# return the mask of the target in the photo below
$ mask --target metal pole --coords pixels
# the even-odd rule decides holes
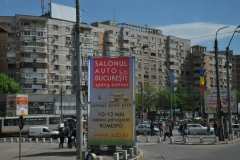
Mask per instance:
[[[82,153],[82,142],[83,138],[82,123],[82,108],[80,98],[81,100],[81,93],[80,89],[82,82],[81,75],[82,77],[81,62],[81,57],[80,46],[81,44],[79,38],[80,40],[80,0],[76,0],[76,45],[76,65],[77,63],[76,73],[77,77],[76,81],[76,121],[77,119],[76,134],[77,138],[76,139],[77,144],[76,149],[76,160],[83,160]]]
[[[63,112],[62,99],[62,76],[61,78],[61,94],[60,92],[61,96],[61,120],[64,120],[63,119]],[[63,122],[64,121],[62,121],[62,122]]]
[[[170,95],[171,107],[170,105],[171,109],[170,107],[171,119],[171,127],[173,123],[173,117],[172,104],[172,87],[171,78],[170,80]],[[170,75],[169,76],[170,78]]]
[[[203,92],[199,93],[202,95],[200,95],[201,99],[201,113],[200,111],[201,115],[201,123],[202,121],[202,116],[203,118],[202,113],[202,98],[203,100],[202,96]]]
[[[144,110],[143,105],[143,90],[142,81],[141,83],[141,105],[142,109],[141,114],[141,121],[143,125],[143,114]]]
[[[217,90],[217,101],[218,111],[220,124],[219,125],[219,141],[224,141],[225,138],[224,137],[223,119],[222,109],[220,97],[220,93],[219,78],[218,60],[218,46],[217,35],[218,31],[224,28],[227,28],[228,26],[224,27],[223,27],[219,29],[216,33],[215,41],[214,46],[215,52],[215,56],[216,70],[216,74]]]
[[[19,137],[19,160],[21,160],[21,130],[20,128]]]
[[[230,101],[231,101],[230,96],[230,84],[229,69],[229,58],[230,60],[229,53],[229,47],[236,31],[240,26],[239,24],[235,30],[233,34],[227,47],[226,48],[226,61],[227,77],[227,93],[228,97],[227,95],[228,105],[228,110],[229,126],[229,134],[232,134],[233,133],[232,126],[232,113]]]
[[[229,47],[226,47],[226,62],[227,78],[227,97],[228,107],[228,111],[229,127],[229,134],[232,134],[232,112],[230,102],[231,101],[230,96],[230,85],[229,70]]]

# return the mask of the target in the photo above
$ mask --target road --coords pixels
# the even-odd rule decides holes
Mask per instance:
[[[240,142],[237,142],[233,144],[217,145],[171,145],[167,142],[162,142],[164,143],[160,143],[144,144],[139,144],[138,147],[143,151],[144,155],[143,160],[196,160],[239,160],[240,154],[239,150],[240,146]]]

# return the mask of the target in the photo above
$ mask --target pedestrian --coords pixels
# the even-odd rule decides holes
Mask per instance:
[[[188,133],[189,133],[187,124],[185,122],[184,127],[184,133],[185,139],[186,137],[189,141]]]
[[[160,138],[162,136],[163,132],[163,126],[161,122],[159,124],[159,130]]]
[[[70,128],[68,128],[68,137],[67,135],[68,139],[68,148],[71,149],[72,147],[72,132]]]
[[[184,132],[183,123],[180,124],[180,130],[179,128],[181,135],[181,137],[182,135],[184,139]]]
[[[208,122],[207,127],[207,133],[209,137],[210,134],[210,124]]]
[[[166,138],[166,136],[170,138],[169,127],[170,126],[166,125],[164,131],[164,142]]]
[[[173,128],[172,128],[171,124],[168,125],[169,129],[169,135],[172,136],[173,136],[172,131]]]
[[[154,136],[154,125],[152,120],[150,126],[151,132],[151,136]]]
[[[63,147],[64,139],[64,134],[65,136],[64,132],[64,128],[60,128],[59,133],[60,143],[59,144],[59,148],[62,148],[60,147],[65,148]]]
[[[215,120],[213,125],[215,136],[217,136],[217,131],[218,125],[216,121]]]
[[[76,140],[75,142],[76,136],[76,129],[75,126],[72,132],[72,147],[73,145],[76,149]]]

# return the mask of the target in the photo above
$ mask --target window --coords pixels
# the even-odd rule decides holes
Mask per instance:
[[[66,41],[69,42],[71,41],[71,38],[70,37],[66,37]]]
[[[70,61],[70,56],[68,55],[66,55],[66,61]]]
[[[98,44],[98,42],[97,41],[93,41],[93,45],[97,46]]]
[[[58,26],[57,25],[53,25],[53,30],[58,30]]]
[[[137,46],[140,47],[141,47],[141,43],[137,43]]]
[[[66,27],[66,32],[70,32],[70,27]]]
[[[151,41],[155,41],[155,38],[153,37],[150,38]]]
[[[60,87],[58,85],[54,85],[54,89],[58,89]]]
[[[53,35],[53,39],[58,40],[58,35]]]
[[[14,33],[8,33],[8,37],[15,37],[16,34]]]
[[[71,70],[71,66],[66,66],[66,70]]]
[[[93,36],[95,37],[98,37],[98,32],[93,32]]]
[[[59,66],[58,65],[54,65],[54,70],[58,70],[59,68]],[[56,76],[56,75],[55,74],[55,76]]]
[[[8,74],[8,78],[12,78],[15,79],[15,74]]]
[[[155,49],[155,45],[151,45],[151,49]]]
[[[7,23],[7,26],[10,27],[15,27],[15,23]]]
[[[7,47],[12,48],[16,47],[16,44],[14,43],[7,43]]]
[[[28,22],[21,22],[21,25],[24,26],[29,26],[31,24]]]
[[[60,118],[58,117],[49,117],[49,124],[59,124],[60,120]]]
[[[66,86],[66,90],[71,90],[71,87],[70,86]]]
[[[58,49],[58,45],[53,45],[54,50],[55,49]]]
[[[21,56],[24,57],[30,57],[30,54],[28,53],[22,53]]]
[[[54,55],[54,59],[57,60],[58,60],[58,55]]]
[[[143,36],[144,41],[145,40],[148,40],[148,37],[147,36]]]
[[[71,79],[71,76],[66,76],[66,79],[69,80]]]

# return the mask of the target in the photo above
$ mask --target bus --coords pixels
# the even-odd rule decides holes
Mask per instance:
[[[39,116],[23,116],[25,124],[22,130],[21,131],[23,135],[27,135],[28,133],[29,127],[38,126],[44,126],[48,127],[53,130],[58,130],[58,128],[60,124],[60,115],[43,115]],[[19,117],[5,117],[0,119],[0,135],[5,136],[11,136],[19,134],[19,127],[18,123]]]

